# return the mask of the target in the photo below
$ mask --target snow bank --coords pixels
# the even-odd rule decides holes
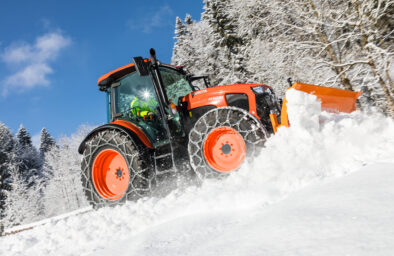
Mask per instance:
[[[332,114],[325,112],[321,112],[321,107],[315,96],[295,90],[289,90],[287,94],[289,119],[291,124],[290,128],[279,128],[278,133],[269,140],[256,162],[261,163],[261,168],[249,168],[254,175],[253,182],[257,184],[267,183],[274,184],[283,192],[294,189],[318,179],[323,179],[330,176],[339,176],[358,169],[363,165],[379,161],[394,161],[394,121],[377,113],[367,114],[357,111],[350,114]],[[239,175],[246,175],[246,171]]]
[[[77,255],[88,254],[121,243],[127,243],[127,240],[159,225],[172,222],[176,225],[177,221],[186,218],[199,218],[207,214],[220,216],[222,214],[248,209],[262,209],[264,205],[272,203],[309,184],[315,183],[328,177],[340,176],[358,170],[361,166],[377,162],[394,162],[394,124],[393,120],[377,114],[370,115],[360,112],[337,115],[321,113],[320,108],[313,95],[307,95],[301,92],[289,90],[287,97],[289,104],[289,117],[292,127],[279,129],[277,134],[268,140],[260,155],[251,166],[246,166],[223,181],[207,181],[200,187],[191,187],[181,190],[176,190],[164,198],[151,198],[128,203],[120,207],[102,209],[82,215],[50,223],[44,226],[12,236],[0,238],[0,255],[37,255],[46,254]],[[210,229],[209,224],[205,228]]]

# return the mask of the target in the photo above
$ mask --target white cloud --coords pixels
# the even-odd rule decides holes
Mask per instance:
[[[32,63],[25,68],[10,76],[5,80],[5,84],[10,85],[18,85],[23,87],[27,89],[35,87],[36,85],[40,85],[47,86],[49,82],[47,75],[52,73],[54,71],[45,63]]]
[[[135,30],[140,29],[145,33],[150,33],[156,28],[164,27],[166,26],[173,25],[172,14],[174,13],[172,9],[167,5],[165,5],[161,7],[157,11],[149,15],[146,15],[145,18],[139,21],[134,20],[130,20],[128,23],[130,29]]]
[[[5,95],[12,91],[24,91],[39,86],[47,86],[51,83],[47,76],[54,72],[50,64],[57,58],[62,50],[71,44],[71,39],[65,36],[59,31],[54,31],[37,37],[33,44],[23,43],[14,43],[4,49],[0,56],[1,61],[7,65],[10,69],[15,70],[14,73],[5,78],[2,82],[2,94]]]
[[[31,54],[31,49],[30,45],[22,44],[20,45],[16,45],[9,47],[7,47],[1,57],[2,61],[9,65],[13,64],[17,64],[27,60]]]

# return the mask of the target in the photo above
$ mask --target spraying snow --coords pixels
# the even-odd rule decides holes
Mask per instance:
[[[320,105],[314,96],[290,89],[287,94],[290,128],[279,128],[278,133],[268,140],[259,157],[250,166],[246,166],[223,181],[208,180],[200,187],[190,187],[176,190],[164,198],[147,198],[121,206],[102,209],[66,219],[52,222],[29,231],[0,239],[0,255],[83,255],[90,254],[97,255],[120,254],[124,255],[159,254],[183,255],[190,254],[219,254],[224,247],[232,248],[237,245],[238,250],[227,250],[229,255],[259,254],[255,249],[259,247],[259,237],[266,231],[253,228],[253,224],[262,227],[267,224],[264,219],[272,220],[270,228],[277,227],[284,230],[280,218],[275,218],[279,210],[290,211],[295,208],[282,206],[292,198],[298,198],[290,193],[311,184],[318,183],[329,177],[339,177],[358,170],[365,165],[371,165],[383,170],[382,174],[393,179],[394,159],[394,121],[378,114],[369,115],[361,112],[336,115],[321,112]],[[303,199],[299,199],[298,202],[320,193],[319,186],[303,190]],[[250,236],[250,240],[243,238],[244,243],[234,244],[240,235]],[[308,227],[300,223],[299,232],[308,232]],[[325,190],[329,195],[337,193],[337,188]],[[377,179],[374,186],[378,186],[388,179]],[[348,176],[348,183],[342,186],[356,186],[361,182],[352,184]],[[297,248],[293,246],[287,254],[296,254]],[[168,231],[172,240],[164,240]],[[383,166],[376,164],[381,162],[390,163]],[[313,250],[307,251],[311,255],[317,255]],[[381,210],[393,212],[393,208]],[[287,251],[275,251],[282,255]],[[141,247],[147,244],[151,244],[149,248]],[[360,179],[370,177],[364,174]],[[241,248],[255,248],[246,251]],[[208,243],[203,246],[198,241]],[[220,244],[217,240],[223,238]],[[321,246],[327,246],[323,241]],[[199,239],[193,243],[195,237]],[[314,218],[320,217],[318,213]]]

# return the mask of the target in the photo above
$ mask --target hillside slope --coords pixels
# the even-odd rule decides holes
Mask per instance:
[[[148,198],[113,208],[105,208],[60,220],[55,220],[45,225],[14,235],[0,238],[0,255],[198,255],[389,255],[394,253],[393,232],[394,207],[392,203],[394,192],[394,121],[381,115],[358,112],[336,115],[321,113],[319,104],[313,96],[295,91],[288,91],[289,117],[292,124],[291,128],[280,128],[277,134],[269,139],[258,157],[252,165],[247,165],[223,181],[207,181],[200,187],[190,187],[175,190],[164,198]]]
[[[150,228],[144,232],[126,238],[114,243],[105,249],[96,251],[90,255],[117,255],[121,256],[136,255],[305,255],[331,255],[394,255],[394,209],[393,205],[394,191],[394,164],[374,164],[363,168],[359,171],[348,176],[319,183],[293,194],[284,200],[269,206],[257,205],[246,209],[234,211],[220,211],[186,216],[172,220]]]

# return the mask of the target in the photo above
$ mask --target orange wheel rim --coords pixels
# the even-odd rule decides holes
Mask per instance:
[[[242,136],[235,129],[228,127],[219,127],[212,130],[208,135],[204,143],[203,150],[204,148],[204,156],[206,161],[210,167],[219,172],[230,172],[238,169],[243,162],[245,158],[246,152],[246,145],[244,140]]]
[[[92,178],[94,186],[99,195],[104,198],[108,200],[113,201],[120,199],[126,193],[130,179],[128,166],[123,156],[118,152],[112,149],[105,149],[98,154],[94,160],[92,170]]]

